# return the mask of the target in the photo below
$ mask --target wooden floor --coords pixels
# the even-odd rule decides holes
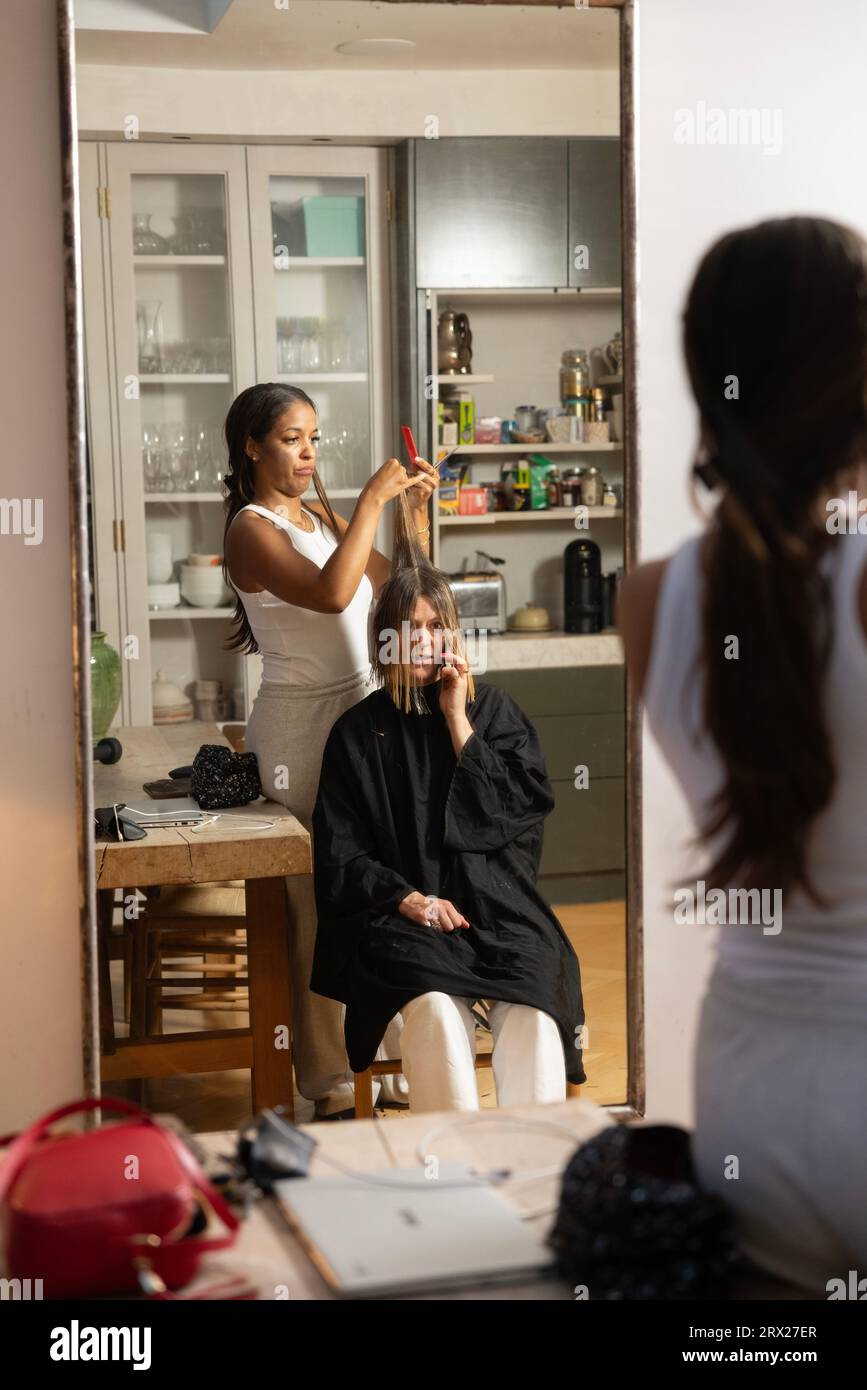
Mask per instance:
[[[583,1060],[588,1079],[581,1094],[601,1104],[623,1103],[627,1095],[625,903],[618,901],[553,907],[579,957],[588,1036]],[[235,1129],[251,1115],[249,1071],[233,1071],[147,1080],[141,1099],[150,1111],[175,1113],[193,1133]],[[177,1011],[165,1014],[165,1031],[184,1031],[204,1027],[246,1026],[247,1017]],[[117,1034],[123,1036],[121,962],[111,966]],[[491,1068],[478,1069],[477,1074],[481,1104],[486,1107],[497,1105]],[[104,1085],[105,1094],[137,1098],[136,1083],[113,1083]],[[313,1120],[313,1103],[296,1095],[296,1120],[301,1123]],[[380,1118],[399,1119],[409,1112],[389,1107],[375,1111]],[[481,1051],[490,1049],[490,1034],[479,1028],[477,1045]]]

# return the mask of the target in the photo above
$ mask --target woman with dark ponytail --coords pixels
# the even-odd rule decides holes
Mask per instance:
[[[426,548],[429,536],[428,503],[437,485],[436,470],[419,458],[413,476],[393,457],[370,477],[360,493],[349,523],[334,513],[315,467],[319,434],[315,403],[299,387],[265,382],[244,390],[231,405],[224,427],[228,454],[224,575],[236,594],[235,631],[227,646],[246,653],[262,652],[262,682],[247,725],[246,748],[256,754],[264,794],[288,806],[310,833],[324,743],[335,718],[375,688],[368,647],[369,615],[374,598],[391,574],[391,561],[374,547],[375,532],[387,503],[398,497],[405,505],[400,514],[418,535],[418,545]],[[355,1095],[344,1046],[342,1009],[337,1003],[310,992],[309,985],[316,929],[315,901],[311,876],[287,876],[293,992],[293,1050],[297,1087],[322,1119],[351,1113]],[[312,481],[319,501],[301,504]],[[398,1082],[391,1082],[389,1095],[398,1095]]]
[[[620,620],[633,692],[644,695],[649,724],[686,795],[704,854],[700,878],[676,891],[675,924],[691,920],[680,909],[701,899],[712,909],[692,919],[719,923],[717,958],[701,1013],[694,1073],[696,1125],[694,1151],[699,1180],[735,1208],[743,1250],[760,1266],[823,1294],[830,1280],[867,1264],[867,1215],[862,1178],[867,1132],[867,848],[863,831],[867,780],[867,520],[862,516],[867,452],[867,249],[856,232],[828,220],[795,216],[732,232],[708,250],[691,285],[684,314],[684,356],[699,415],[700,445],[693,473],[719,498],[703,532],[668,559],[639,566],[622,586]]]

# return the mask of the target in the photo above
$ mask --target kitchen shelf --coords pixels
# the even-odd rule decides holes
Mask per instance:
[[[622,290],[618,287],[600,287],[584,289],[573,288],[529,289],[453,289],[436,291],[440,301],[457,300],[479,304],[516,302],[530,304],[542,304],[565,303],[575,307],[587,301],[608,302],[622,298]]]
[[[362,267],[366,265],[366,257],[303,257],[281,256],[274,258],[276,271],[289,271],[302,268],[337,268]]]
[[[168,609],[148,610],[150,620],[224,619],[230,619],[234,611],[233,607],[223,607],[214,609],[180,605],[176,608]]]
[[[320,372],[307,372],[305,373],[282,373],[276,374],[275,379],[279,382],[290,384],[299,383],[365,383],[370,379],[367,372],[348,372],[344,373]]]
[[[139,372],[139,385],[167,385],[227,383],[231,381],[230,373],[189,373],[171,374]]]
[[[200,503],[223,502],[224,498],[221,493],[213,492],[196,493],[192,492],[168,491],[153,493],[144,493],[144,503],[166,504],[183,503]]]
[[[468,525],[472,526],[505,523],[555,522],[574,521],[575,512],[573,507],[560,507],[522,511],[488,512],[477,515],[439,515],[439,526]],[[611,507],[600,506],[587,508],[587,515],[589,520],[623,519],[623,509]]]
[[[215,492],[195,493],[172,492],[144,493],[144,503],[149,504],[175,504],[222,503],[226,500],[223,494]],[[340,499],[357,498],[362,490],[361,486],[345,488],[333,488],[329,487],[326,480],[325,485],[329,498]]]
[[[494,384],[495,378],[492,374],[453,374],[445,373],[436,375],[435,381],[440,385],[452,385],[456,384],[467,385]]]
[[[215,267],[224,266],[228,263],[226,256],[222,254],[183,255],[165,254],[139,254],[133,256],[133,264],[136,269],[154,268],[161,269],[169,267]]]
[[[438,445],[441,452],[448,452],[454,456],[464,454],[477,456],[509,454],[525,454],[529,452],[549,453],[612,452],[622,452],[622,444],[612,442],[606,443],[565,443],[543,442],[536,444],[490,444],[458,446]]]

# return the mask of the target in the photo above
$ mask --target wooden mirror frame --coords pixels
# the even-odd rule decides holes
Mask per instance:
[[[73,600],[73,665],[78,864],[84,1095],[100,1094],[96,898],[92,776],[92,718],[90,694],[90,597],[88,584],[87,486],[85,436],[83,318],[73,0],[56,0],[62,145],[67,381],[68,464]],[[637,312],[638,276],[636,114],[637,95],[636,46],[637,0],[467,0],[465,4],[518,4],[565,8],[613,9],[619,11],[622,266],[624,361],[624,505],[625,509],[624,562],[628,570],[638,556],[640,487],[639,418],[637,391]],[[645,1114],[642,815],[642,717],[632,701],[626,672],[626,933],[627,1101],[604,1107],[617,1119],[631,1119]],[[425,0],[429,3],[451,4],[454,0]]]

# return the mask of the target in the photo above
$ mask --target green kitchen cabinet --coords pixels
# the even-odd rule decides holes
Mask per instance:
[[[625,715],[623,666],[575,667],[538,670],[488,672],[480,679],[503,689],[514,698],[536,727],[542,744],[548,774],[555,796],[555,806],[546,820],[539,888],[550,902],[563,904],[622,899],[625,895]],[[575,786],[578,768],[587,768],[586,787]]]

